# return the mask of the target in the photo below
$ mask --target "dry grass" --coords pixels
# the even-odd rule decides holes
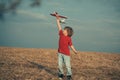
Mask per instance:
[[[57,80],[57,50],[49,49],[35,49],[31,48],[27,49],[28,48],[14,48],[4,47],[0,47],[0,80]],[[78,56],[72,53],[71,54],[71,58],[73,74],[73,80],[120,80],[120,54],[116,54],[93,52],[79,52]]]

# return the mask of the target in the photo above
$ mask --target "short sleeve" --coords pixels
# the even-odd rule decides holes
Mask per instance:
[[[70,47],[72,44],[72,39],[70,37],[68,44]]]
[[[63,35],[63,31],[61,29],[59,32],[59,35]]]

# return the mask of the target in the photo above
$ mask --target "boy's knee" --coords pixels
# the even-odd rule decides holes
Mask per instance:
[[[67,70],[68,69],[71,69],[71,65],[66,65]]]
[[[70,64],[66,64],[66,68],[71,68],[71,65]]]
[[[68,69],[71,69],[71,67],[69,66],[65,67]]]
[[[59,70],[60,69],[64,67],[61,65],[58,66]]]

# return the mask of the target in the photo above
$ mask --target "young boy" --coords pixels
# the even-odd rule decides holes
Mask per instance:
[[[59,14],[56,14],[57,26],[58,26],[59,36],[59,41],[58,56],[58,63],[59,71],[58,76],[60,80],[62,80],[64,78],[63,63],[65,64],[67,71],[67,80],[71,80],[72,73],[71,69],[70,58],[70,54],[69,45],[73,51],[73,52],[77,54],[77,52],[72,43],[71,37],[73,34],[73,29],[70,27],[66,26],[63,31],[62,28],[60,24],[60,19],[58,15]]]

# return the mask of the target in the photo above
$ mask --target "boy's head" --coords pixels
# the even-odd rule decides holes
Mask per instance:
[[[73,29],[71,27],[67,26],[66,26],[63,31],[63,34],[70,37],[73,35]]]

